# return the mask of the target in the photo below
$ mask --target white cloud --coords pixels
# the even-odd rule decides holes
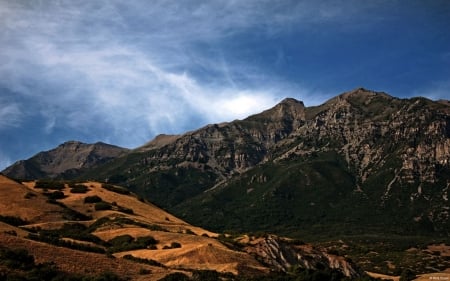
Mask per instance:
[[[99,134],[120,145],[137,146],[148,140],[152,135],[160,133],[179,133],[202,125],[191,121],[208,123],[227,121],[248,116],[268,108],[286,96],[304,97],[314,100],[308,93],[253,66],[234,60],[230,63],[220,49],[199,48],[197,44],[212,45],[251,28],[271,36],[300,23],[307,25],[321,20],[329,21],[342,15],[342,10],[324,11],[324,6],[317,7],[309,2],[293,2],[288,5],[271,1],[214,1],[202,2],[158,1],[133,1],[125,5],[117,1],[47,1],[35,2],[5,1],[0,3],[0,44],[0,76],[5,78],[0,82],[28,100],[27,105],[32,104],[33,110],[45,118],[44,132],[49,134],[59,127],[65,127],[85,133]],[[0,110],[0,117],[7,116],[19,124],[19,104],[10,104]],[[193,68],[204,70],[208,77],[193,74]]]

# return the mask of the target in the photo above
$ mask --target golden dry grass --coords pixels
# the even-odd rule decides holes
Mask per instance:
[[[109,258],[105,255],[85,252],[54,246],[9,235],[0,233],[0,246],[15,248],[26,249],[29,253],[35,257],[35,263],[54,262],[62,270],[68,272],[85,275],[98,275],[107,271],[113,272],[125,277],[129,277],[133,280],[140,278],[139,273],[141,268],[151,269],[152,275],[146,275],[146,279],[141,280],[157,280],[171,271],[160,267],[154,267],[142,264],[138,264],[122,259],[117,259]]]
[[[384,280],[388,280],[399,281],[400,277],[398,276],[394,276],[386,275],[378,273],[370,272],[366,272],[368,275],[374,278],[378,278]]]
[[[450,246],[445,244],[435,244],[433,245],[428,245],[427,250],[431,251],[432,252],[439,252],[441,257],[442,256],[450,257]]]
[[[47,198],[39,193],[28,188],[24,185],[18,183],[0,174],[0,214],[4,216],[12,216],[19,217],[24,220],[36,223],[52,221],[57,221],[62,219],[61,212],[62,211],[61,207],[47,203]],[[27,194],[32,194],[35,196],[28,198],[30,199],[25,198]]]
[[[155,231],[133,225],[108,224],[98,229],[93,234],[106,241],[118,236],[127,234],[135,237],[152,236],[159,241],[156,251],[147,249],[116,253],[116,258],[129,254],[137,257],[155,260],[170,268],[151,267],[119,258],[112,259],[100,254],[89,253],[50,245],[34,241],[23,239],[29,233],[21,229],[4,224],[0,224],[0,244],[24,248],[36,257],[37,262],[53,261],[64,270],[71,272],[83,274],[95,274],[110,269],[123,276],[133,276],[133,280],[156,280],[174,270],[181,268],[192,269],[206,269],[237,274],[241,270],[256,272],[267,272],[266,268],[260,265],[253,257],[248,254],[231,250],[212,237],[217,237],[217,234],[198,227],[193,226],[155,206],[146,202],[142,202],[133,194],[127,195],[119,194],[102,188],[101,183],[93,182],[82,183],[90,188],[87,193],[71,193],[67,184],[63,191],[67,198],[57,200],[75,211],[94,217],[92,221],[80,222],[88,225],[103,217],[124,217],[138,222],[159,226],[166,231]],[[44,190],[34,188],[35,182],[17,183],[1,175],[0,180],[0,215],[19,216],[32,222],[29,226],[34,226],[46,229],[60,229],[67,221],[62,218],[62,207],[47,203],[47,198],[42,194]],[[104,201],[133,210],[133,215],[113,210],[103,211],[96,211],[93,204],[84,203],[85,197],[98,195]],[[151,268],[153,274],[140,276],[136,273],[142,268]],[[183,247],[172,249],[163,249],[164,246],[170,246],[172,242],[179,242]],[[4,234],[4,231],[16,230],[18,237]],[[30,199],[25,199],[25,195],[30,192],[36,195]],[[91,243],[78,241],[76,243]]]
[[[450,279],[450,269],[447,269],[446,271],[434,273],[425,274],[421,275],[416,279],[413,280],[417,281],[428,281],[432,280],[443,281],[449,281]]]

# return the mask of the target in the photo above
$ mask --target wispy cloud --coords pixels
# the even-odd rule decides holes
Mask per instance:
[[[3,63],[0,67],[0,74],[4,77],[3,84],[20,95],[27,96],[35,111],[47,120],[43,129],[49,135],[55,128],[66,126],[82,132],[98,128],[117,142],[129,145],[139,145],[150,136],[162,132],[176,132],[197,127],[190,120],[195,119],[199,122],[217,122],[244,117],[273,105],[278,99],[279,92],[272,90],[276,88],[284,90],[290,87],[275,79],[269,79],[255,69],[248,71],[251,66],[229,65],[219,50],[214,57],[200,56],[202,50],[194,45],[200,42],[212,42],[257,24],[265,14],[259,9],[251,9],[255,3],[247,4],[214,2],[210,4],[190,5],[181,5],[177,2],[157,1],[144,7],[142,2],[134,2],[123,10],[119,3],[106,1],[101,3],[83,2],[48,1],[44,6],[34,2],[17,2],[1,3],[1,9],[3,31],[0,38],[5,43],[0,55]],[[216,74],[200,84],[192,73],[201,68]],[[19,116],[18,105],[10,104],[1,111],[2,116],[8,114],[11,121]],[[244,83],[235,83],[233,76],[260,85],[250,87]],[[127,34],[132,28],[137,30],[133,33]],[[212,16],[212,10],[220,12]],[[271,21],[282,21],[275,17]],[[279,88],[272,84],[278,82]],[[130,19],[131,14],[136,20]]]

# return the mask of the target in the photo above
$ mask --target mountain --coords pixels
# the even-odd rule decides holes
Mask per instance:
[[[424,98],[398,99],[387,94],[363,89],[356,89],[333,98],[319,106],[307,107],[295,99],[286,99],[270,109],[242,120],[212,125],[177,136],[160,135],[153,141],[113,161],[87,172],[83,177],[102,179],[127,186],[131,190],[190,222],[219,231],[227,230],[246,231],[271,231],[292,235],[326,235],[330,226],[342,235],[370,232],[403,234],[412,233],[447,235],[450,228],[447,191],[450,183],[450,105],[444,101],[434,102]]]
[[[369,232],[403,234],[415,233],[448,236],[450,227],[447,192],[450,185],[450,107],[447,101],[435,102],[424,98],[398,99],[387,94],[359,88],[332,98],[320,106],[307,107],[301,102],[289,97],[270,109],[242,120],[218,124],[212,124],[194,131],[175,136],[161,135],[139,148],[128,152],[104,164],[94,165],[81,174],[82,178],[91,178],[120,184],[188,221],[217,231],[232,230],[245,232],[268,231],[298,236],[310,235],[327,235],[331,226],[338,235],[351,235]],[[67,176],[53,172],[42,176]],[[68,153],[64,158],[78,157],[76,153]],[[13,177],[8,168],[4,173]]]
[[[289,239],[275,236],[259,237],[232,237],[217,234],[189,224],[145,201],[119,186],[94,182],[67,182],[42,180],[19,183],[0,174],[0,276],[1,280],[156,280],[173,275],[170,280],[187,280],[176,277],[193,275],[193,280],[235,280],[243,276],[249,280],[267,275],[272,271],[282,276],[293,267],[307,270],[302,274],[319,273],[325,270],[341,277],[358,278],[366,275],[352,261],[304,243],[300,245]],[[198,278],[206,275],[210,277]]]
[[[62,144],[56,148],[49,151],[41,152],[27,160],[19,161],[4,170],[4,174],[14,178],[28,179],[49,178],[53,178],[57,177],[64,178],[74,178],[85,170],[107,162],[124,154],[129,150],[100,142],[93,144],[87,144],[76,141],[69,141]]]

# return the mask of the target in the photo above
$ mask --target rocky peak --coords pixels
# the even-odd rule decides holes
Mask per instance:
[[[88,168],[93,167],[99,164],[104,163],[117,157],[125,153],[128,149],[123,148],[99,142],[92,144],[88,144],[77,141],[68,141],[51,150],[41,152],[27,160],[17,162],[3,171],[4,174],[12,178],[33,179],[43,177],[61,177],[59,176],[71,177],[76,176],[79,171]]]
[[[296,121],[305,120],[305,108],[304,103],[293,98],[286,98],[272,108],[255,115],[250,116],[245,120],[259,120],[275,122],[279,122],[284,120],[289,121]]]

